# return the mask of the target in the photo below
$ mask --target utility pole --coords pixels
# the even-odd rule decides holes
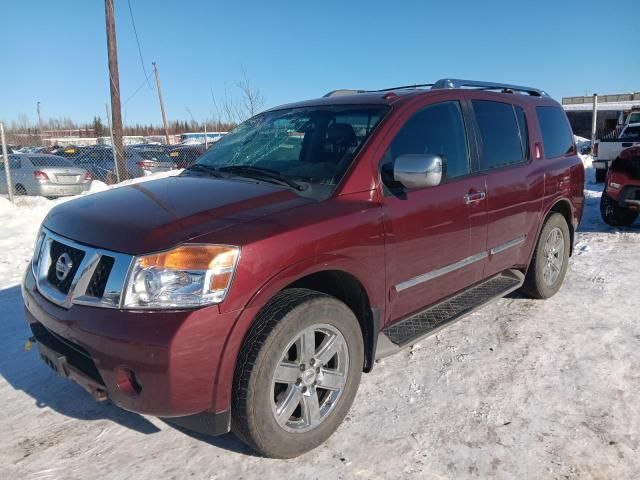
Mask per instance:
[[[114,0],[105,0],[105,9],[109,72],[110,76],[110,82],[112,125],[114,141],[113,145],[116,152],[116,156],[114,164],[121,180],[126,180],[128,177],[128,172],[126,166],[125,155],[122,136],[122,121],[119,82],[118,62],[114,12]]]
[[[591,144],[592,152],[594,147],[596,139],[597,125],[597,113],[598,97],[597,93],[593,93],[593,104],[592,123],[591,140]]]
[[[44,136],[43,132],[42,123],[41,113],[40,106],[41,102],[37,100],[37,106],[38,126],[40,135],[41,145],[44,146]]]
[[[152,62],[157,88],[162,117],[166,143],[170,144],[169,134],[167,124],[162,94],[160,83],[159,75],[156,62]]]

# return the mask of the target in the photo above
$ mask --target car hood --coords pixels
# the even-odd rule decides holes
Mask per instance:
[[[299,196],[288,190],[266,184],[195,176],[178,176],[137,183],[78,198],[61,204],[51,210],[43,223],[45,227],[58,234],[84,244],[130,254],[140,254],[169,248],[199,236],[290,209],[314,201]]]

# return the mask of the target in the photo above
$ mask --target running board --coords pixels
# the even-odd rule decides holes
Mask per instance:
[[[395,323],[386,328],[379,334],[376,352],[376,360],[393,354],[408,346],[416,343],[426,337],[432,335],[451,323],[460,319],[494,301],[521,287],[524,282],[524,274],[517,270],[507,270],[495,276],[461,292],[410,317]]]

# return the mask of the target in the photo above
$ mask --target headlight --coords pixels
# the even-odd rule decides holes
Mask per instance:
[[[169,308],[196,307],[208,304],[219,303],[224,299],[231,284],[241,249],[237,247],[218,245],[184,245],[171,250],[135,258],[129,274],[123,308]]]

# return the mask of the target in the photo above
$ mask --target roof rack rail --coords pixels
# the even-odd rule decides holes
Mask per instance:
[[[523,92],[533,96],[549,96],[545,91],[531,87],[522,86],[492,82],[479,81],[459,79],[447,79],[438,80],[432,87],[432,89],[448,89],[469,87],[473,87],[486,90],[494,90]]]
[[[360,93],[366,93],[366,90],[354,89],[338,89],[329,92],[323,96],[323,98],[330,97],[346,95],[350,95]]]

